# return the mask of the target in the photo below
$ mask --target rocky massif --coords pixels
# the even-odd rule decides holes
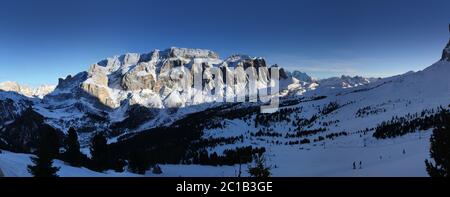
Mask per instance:
[[[162,51],[158,50],[145,54],[131,53],[106,59],[90,66],[89,70],[74,77],[70,76],[60,81],[54,92],[43,99],[49,101],[65,100],[70,92],[76,97],[80,96],[80,90],[97,98],[100,103],[112,109],[120,107],[124,103],[141,105],[146,107],[163,108],[179,107],[213,101],[216,99],[205,94],[209,91],[215,90],[216,95],[223,95],[225,90],[214,87],[225,88],[229,79],[220,79],[216,82],[214,76],[217,67],[222,73],[230,73],[235,75],[237,82],[232,84],[237,91],[244,88],[249,78],[255,78],[262,83],[268,81],[268,73],[260,73],[256,72],[249,75],[242,75],[235,71],[236,67],[245,69],[251,67],[257,69],[261,67],[270,69],[264,59],[245,56],[232,56],[222,61],[216,53],[208,50],[177,48],[172,48]],[[194,76],[199,73],[203,74],[202,84],[205,90],[197,90],[192,88]],[[190,98],[196,94],[196,90],[204,96],[197,96],[192,103],[188,103]],[[283,80],[287,80],[295,84],[295,80],[282,73]]]
[[[197,112],[221,103],[214,103],[224,97],[235,99],[237,94],[247,89],[249,79],[255,79],[257,88],[265,88],[269,80],[270,70],[279,65],[268,66],[264,58],[252,57],[245,55],[233,55],[222,60],[218,54],[210,50],[178,48],[173,47],[165,50],[156,50],[144,54],[131,53],[106,59],[92,65],[88,69],[73,76],[68,76],[64,79],[59,79],[58,84],[54,89],[49,87],[50,93],[45,92],[45,96],[35,96],[36,92],[12,82],[4,83],[3,87],[8,91],[1,94],[10,96],[1,99],[0,112],[4,116],[0,119],[3,127],[18,132],[28,133],[20,136],[33,136],[30,132],[44,125],[50,125],[64,134],[72,126],[80,133],[82,141],[88,141],[93,132],[103,132],[111,138],[127,133],[169,124],[190,113]],[[281,68],[279,72],[280,80],[280,89],[286,92],[302,89],[307,82],[303,82],[291,76]],[[35,118],[27,119],[31,123],[14,129],[18,125],[13,121],[21,118],[22,113],[28,109],[42,115],[42,118]],[[12,142],[11,134],[6,133],[2,138],[6,141]],[[203,89],[196,89],[193,83],[199,83]],[[203,77],[199,80],[193,78],[198,75]],[[244,73],[249,67],[251,72]],[[26,141],[29,137],[18,140]],[[30,112],[24,114],[34,114]]]

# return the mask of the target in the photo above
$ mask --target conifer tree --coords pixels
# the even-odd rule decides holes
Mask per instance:
[[[442,118],[443,125],[434,129],[432,135],[430,139],[431,144],[430,149],[430,155],[434,162],[434,163],[427,160],[425,161],[428,174],[432,177],[449,177],[450,163],[450,114],[448,110],[444,110],[440,113],[443,113]]]
[[[270,168],[271,167],[266,167],[265,163],[265,159],[263,154],[258,154],[255,158],[255,166],[251,167],[249,167],[248,171],[251,177],[268,177],[271,175]]]
[[[43,128],[40,132],[39,139],[39,143],[37,148],[36,157],[31,158],[31,159],[35,166],[29,165],[28,170],[33,176],[38,177],[57,177],[57,172],[59,168],[53,166],[53,159],[58,156],[59,148],[59,139],[57,134],[55,130],[49,126]]]
[[[96,134],[93,138],[91,142],[91,148],[90,148],[94,170],[101,172],[107,169],[108,167],[108,153],[107,140],[105,136],[101,134]]]
[[[163,173],[160,166],[157,164],[153,167],[152,173],[155,174],[162,174]]]
[[[74,128],[70,128],[68,132],[68,136],[66,140],[66,151],[64,154],[64,156],[67,162],[73,166],[80,166],[82,161],[81,162],[83,154],[80,151],[80,145],[78,141],[78,136]]]
[[[128,167],[131,172],[141,174],[145,174],[145,172],[148,168],[148,163],[144,152],[140,150],[135,150],[131,152],[129,160]]]

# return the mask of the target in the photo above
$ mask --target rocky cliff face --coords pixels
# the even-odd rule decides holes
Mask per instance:
[[[448,43],[443,51],[441,61],[450,61],[450,39]],[[450,23],[449,25],[449,33],[450,31]]]
[[[137,104],[147,107],[169,108],[178,107],[214,101],[216,96],[223,96],[227,82],[234,79],[218,76],[219,72],[235,75],[236,83],[232,85],[236,92],[243,90],[249,78],[258,79],[257,88],[268,82],[269,75],[268,71],[259,72],[258,67],[268,68],[264,59],[251,57],[243,55],[234,55],[224,60],[220,59],[218,54],[209,50],[178,48],[174,47],[163,51],[155,50],[150,53],[142,54],[131,53],[106,59],[90,66],[84,79],[80,77],[77,82],[71,77],[60,81],[56,91],[47,98],[57,98],[59,94],[75,93],[81,90],[94,97],[102,104],[113,109],[120,107],[122,103]],[[195,74],[203,75],[202,85],[204,86],[204,90],[197,90],[193,88]],[[235,71],[250,68],[250,67],[256,69],[249,73]],[[80,84],[76,87],[65,85],[65,84]],[[214,96],[206,94],[211,91],[215,93]],[[280,73],[283,78],[288,77]]]
[[[446,47],[443,51],[442,58],[441,60],[444,61],[450,61],[450,40]]]

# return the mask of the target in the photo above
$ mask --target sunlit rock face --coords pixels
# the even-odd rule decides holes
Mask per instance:
[[[173,108],[213,101],[216,98],[208,98],[207,92],[213,92],[219,97],[224,95],[224,88],[232,88],[227,86],[227,81],[236,80],[232,87],[239,90],[245,88],[247,83],[251,78],[258,81],[257,88],[268,82],[270,69],[266,64],[266,60],[260,57],[252,57],[245,55],[233,55],[223,60],[213,51],[202,49],[193,49],[173,47],[165,50],[153,50],[152,52],[143,54],[131,53],[106,59],[94,64],[83,74],[60,80],[55,92],[46,98],[78,98],[83,97],[82,92],[95,98],[103,105],[112,109],[121,107],[123,103],[141,105],[146,107]],[[201,74],[202,94],[198,94],[198,90],[193,89],[195,74]],[[246,73],[242,71],[252,67],[252,72]],[[280,71],[281,79],[286,79],[284,72]],[[77,94],[70,97],[67,93]],[[224,76],[217,74],[229,74]],[[260,70],[258,68],[268,68]],[[195,97],[194,102],[191,97]]]

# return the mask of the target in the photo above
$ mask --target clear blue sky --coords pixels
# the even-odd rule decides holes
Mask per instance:
[[[56,84],[58,77],[74,74],[87,69],[89,65],[107,57],[128,52],[148,52],[156,48],[163,49],[173,46],[195,48],[206,48],[216,51],[223,57],[236,53],[241,53],[265,57],[269,63],[277,63],[291,70],[298,69],[320,78],[340,75],[387,76],[422,69],[439,59],[441,52],[449,37],[448,28],[450,21],[450,1],[446,0],[328,0],[292,1],[282,0],[265,1],[261,0],[167,0],[162,1],[114,0],[2,0],[0,4],[0,81],[12,80],[31,85],[46,83]]]

